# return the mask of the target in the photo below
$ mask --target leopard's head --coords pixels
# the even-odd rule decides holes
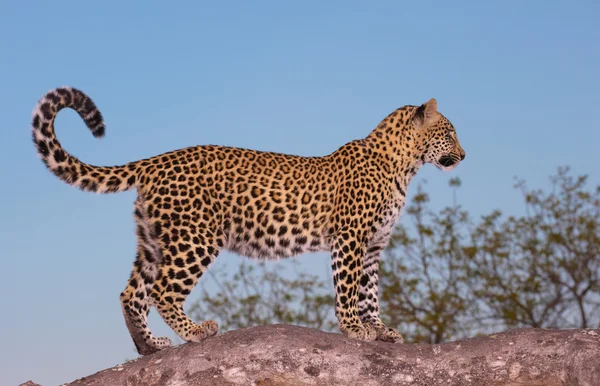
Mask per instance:
[[[416,136],[423,150],[422,160],[426,163],[431,163],[440,169],[445,171],[449,171],[455,168],[461,161],[465,159],[466,154],[459,142],[454,127],[450,121],[437,111],[437,102],[432,97],[429,101],[414,109],[412,121]]]

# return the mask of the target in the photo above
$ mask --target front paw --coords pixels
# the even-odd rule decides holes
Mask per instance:
[[[344,335],[351,339],[355,339],[365,341],[373,341],[377,338],[378,334],[373,325],[351,324],[344,324],[340,323],[340,329]]]
[[[370,322],[363,322],[363,326],[369,326],[376,331],[376,340],[388,342],[393,343],[404,343],[403,338],[401,334],[395,329],[387,326],[380,322],[376,323]]]

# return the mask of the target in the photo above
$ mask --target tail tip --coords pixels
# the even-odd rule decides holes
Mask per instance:
[[[92,128],[90,128],[91,131],[93,136],[96,138],[102,138],[105,134],[105,129],[106,129],[104,124],[103,122],[99,124]]]

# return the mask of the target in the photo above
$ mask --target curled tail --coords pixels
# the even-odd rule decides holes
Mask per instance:
[[[128,190],[136,186],[137,180],[135,162],[122,166],[100,167],[84,163],[64,150],[55,135],[54,124],[55,118],[59,111],[66,107],[74,109],[80,116],[91,131],[93,136],[99,138],[104,135],[105,128],[102,116],[92,100],[81,91],[70,87],[62,87],[50,91],[40,100],[33,113],[32,129],[33,139],[37,151],[45,165],[62,181],[86,191],[101,193],[116,192]]]

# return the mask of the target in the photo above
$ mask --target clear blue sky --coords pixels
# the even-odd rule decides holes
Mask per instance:
[[[58,181],[39,162],[30,139],[30,116],[35,103],[49,89],[63,85],[77,86],[91,95],[105,116],[108,136],[101,141],[94,140],[74,112],[64,111],[57,120],[58,134],[65,148],[85,161],[97,164],[117,164],[196,144],[220,144],[312,156],[326,154],[352,139],[363,137],[396,107],[437,98],[439,109],[454,123],[468,158],[450,175],[425,165],[417,179],[425,179],[435,207],[442,207],[453,202],[447,179],[458,175],[463,181],[458,200],[476,215],[497,209],[520,214],[523,208],[519,193],[512,188],[514,175],[524,178],[534,187],[548,187],[548,177],[559,165],[570,164],[576,174],[590,174],[592,183],[599,184],[600,104],[599,2],[595,1],[506,1],[372,1],[286,1],[160,2],[4,1],[0,3],[0,115],[4,126],[0,133],[0,176],[2,207],[0,238],[3,277],[0,281],[1,384],[10,386],[29,379],[49,385],[70,381],[135,356],[120,310],[119,293],[124,288],[135,252],[132,211],[135,192],[101,196],[83,193]],[[304,268],[326,275],[327,257],[323,254],[302,258]],[[155,333],[173,335],[155,316],[151,321]],[[235,266],[240,260],[224,253],[217,262]]]

